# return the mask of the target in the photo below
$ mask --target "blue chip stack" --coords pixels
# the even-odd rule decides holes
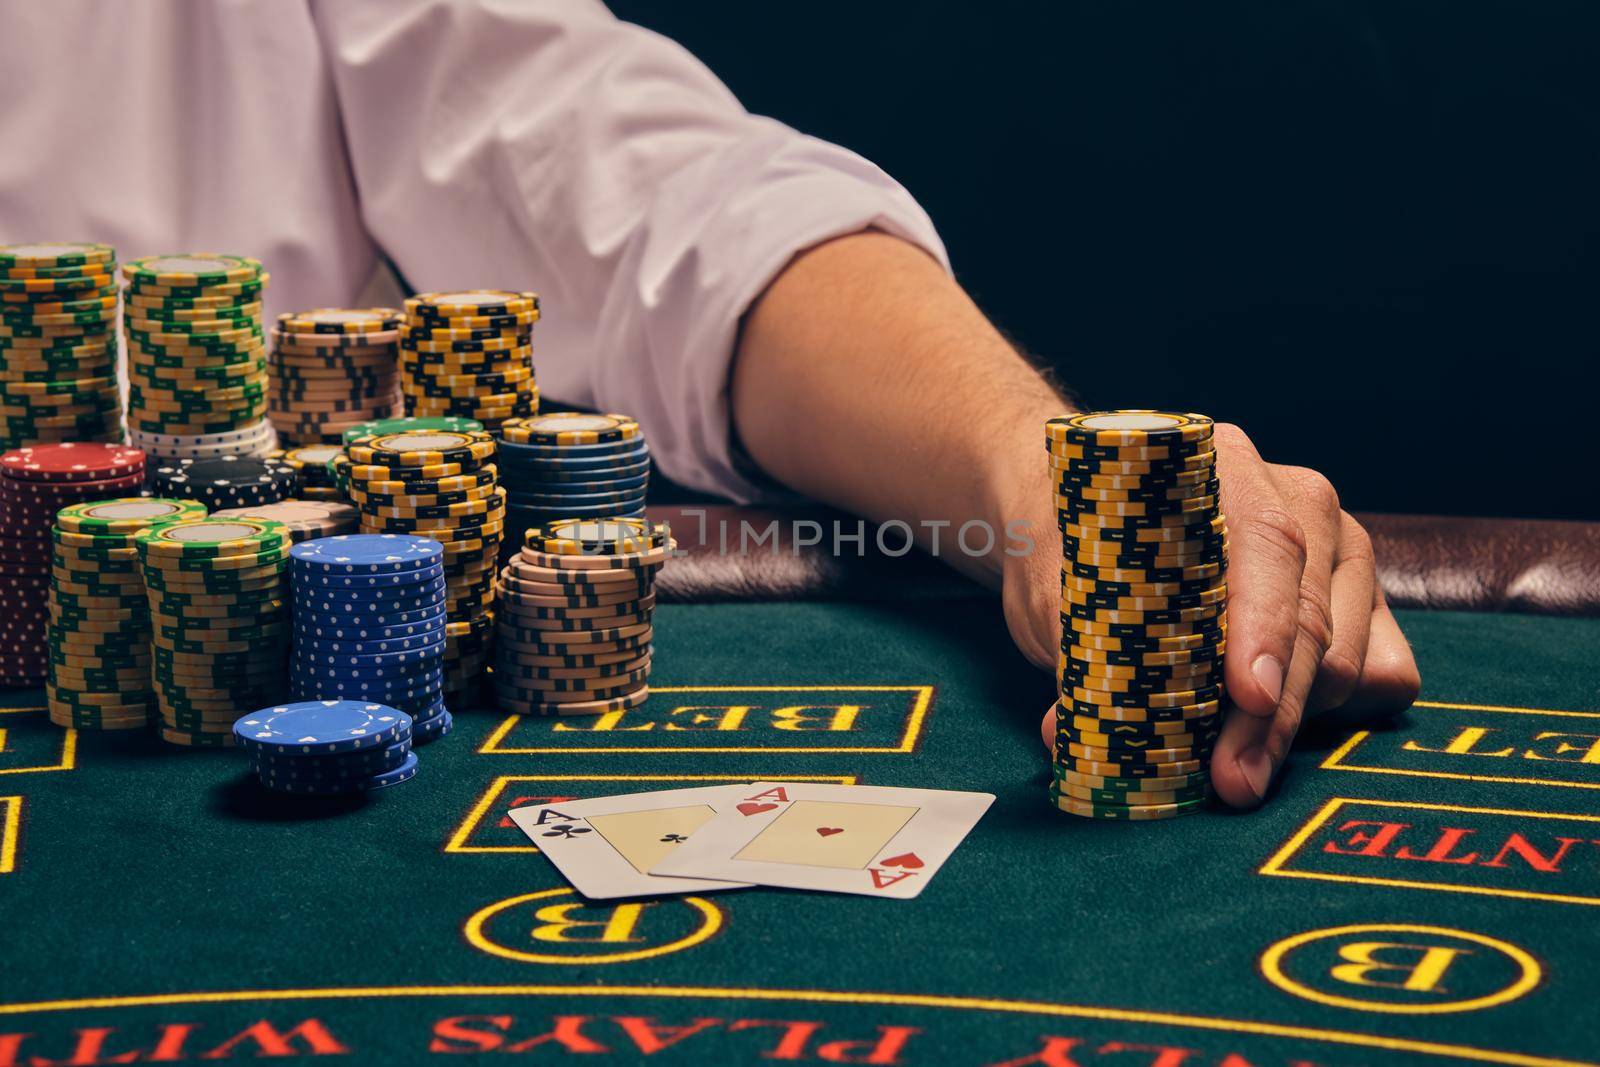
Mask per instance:
[[[522,544],[525,530],[563,519],[582,518],[642,518],[650,468],[650,451],[636,421],[624,415],[553,412],[504,421],[498,431],[499,484],[508,492],[506,535],[502,543],[514,550]]]
[[[290,551],[294,623],[290,678],[291,699],[371,702],[408,714],[414,744],[422,744],[448,733],[454,725],[444,697],[444,656],[446,645],[446,584],[441,543],[424,537],[384,534],[353,534],[312,539],[293,546]]]
[[[382,704],[347,700],[318,700],[267,707],[242,717],[233,724],[233,735],[238,745],[250,754],[252,769],[266,788],[279,792],[327,795],[365,793],[406,781],[417,774],[418,756],[411,750],[417,734],[412,718],[404,712]]]

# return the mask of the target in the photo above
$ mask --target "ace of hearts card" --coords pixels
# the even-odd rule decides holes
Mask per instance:
[[[992,794],[903,788],[796,783],[758,782],[744,788],[731,802],[719,803],[717,816],[698,826],[691,839],[661,858],[649,869],[652,876],[715,879],[771,886],[904,899],[917,896],[995,799]]]

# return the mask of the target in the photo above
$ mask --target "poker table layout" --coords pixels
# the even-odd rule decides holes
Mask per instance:
[[[1600,620],[1439,612],[1403,614],[1423,672],[1426,698],[1389,728],[1331,730],[1303,739],[1269,805],[1142,825],[1088,822],[1050,809],[1037,723],[1053,686],[1011,648],[996,600],[963,594],[901,601],[668,604],[659,609],[652,698],[641,708],[598,718],[538,719],[464,710],[452,735],[425,749],[417,779],[369,798],[333,806],[272,801],[251,782],[239,751],[174,751],[151,739],[64,732],[45,722],[38,692],[9,692],[0,721],[0,909],[6,919],[0,982],[0,1065],[307,1059],[406,1064],[481,1055],[543,1063],[1261,1066],[1471,1062],[1535,1065],[1600,1062],[1593,993],[1600,984],[1600,706],[1593,675]],[[768,889],[587,906],[505,817],[508,808],[535,801],[756,779],[991,790],[999,799],[923,895],[909,903]]]

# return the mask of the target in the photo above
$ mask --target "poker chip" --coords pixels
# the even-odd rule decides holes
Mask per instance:
[[[45,688],[49,718],[58,725],[78,729],[118,730],[144,728],[153,719],[157,701],[149,666],[152,620],[141,572],[130,559],[125,566],[85,561],[73,545],[57,544],[50,567],[49,624],[46,635],[51,652]],[[164,524],[203,518],[206,509],[194,501],[130,497],[71,505],[58,512],[55,532],[76,538],[94,538],[97,551],[133,553],[136,534]]]
[[[474,704],[481,698],[483,675],[491,657],[495,596],[494,573],[504,535],[507,494],[497,486],[496,439],[489,433],[465,424],[437,426],[420,420],[396,429],[378,422],[345,445],[348,462],[333,464],[360,513],[361,545],[351,564],[365,564],[369,550],[375,562],[366,566],[345,565],[346,572],[377,571],[387,543],[428,544],[426,566],[439,566],[441,589],[437,599],[445,622],[441,660],[444,673],[444,701],[458,708]],[[432,600],[397,603],[390,597],[386,610],[367,613],[366,625],[391,625],[398,621],[396,610],[427,611]],[[351,612],[327,609],[319,598],[325,594],[308,590],[310,621],[345,620]],[[350,551],[333,539],[306,563],[328,568],[327,556]],[[339,595],[363,605],[369,592],[351,588]]]
[[[154,468],[150,476],[152,489],[165,496],[200,500],[212,510],[261,506],[289,498],[298,487],[298,474],[294,467],[277,460],[231,455],[202,458],[186,458],[163,462]]]
[[[277,757],[328,758],[391,745],[410,737],[413,719],[403,711],[372,702],[345,700],[310,700],[271,705],[237,718],[230,725],[231,733],[239,745],[248,751]]]
[[[500,572],[494,683],[498,707],[523,714],[548,715],[597,714],[636,706],[648,697],[655,577],[674,544],[666,527],[639,522],[601,519],[562,523],[527,531],[523,547]],[[607,551],[603,557],[546,551],[552,544],[574,545],[596,543]]]
[[[259,707],[283,699],[290,628],[285,580],[290,534],[284,525],[261,518],[210,517],[151,526],[133,535],[151,612],[150,662],[163,740],[192,748],[232,745],[232,726],[240,707]]]
[[[215,519],[232,518],[263,519],[280,523],[288,529],[293,542],[298,543],[308,540],[356,533],[359,523],[357,508],[347,503],[328,500],[309,500],[289,499],[255,507],[247,506],[220,510],[212,514]]]
[[[270,385],[268,412],[282,442],[296,445],[341,445],[346,432],[355,426],[392,416],[400,405],[398,354],[399,326],[403,316],[397,308],[326,308],[280,314],[271,333],[272,347],[268,360]]]
[[[268,456],[293,468],[297,476],[295,496],[306,500],[343,501],[347,499],[346,489],[336,480],[332,463],[344,457],[343,447],[336,444],[312,444],[271,452]]]
[[[560,520],[578,518],[638,518],[643,515],[649,479],[650,457],[648,446],[634,419],[618,414],[596,415],[574,412],[555,412],[502,422],[497,462],[507,497],[506,519],[510,543],[520,543],[527,530]]]
[[[138,494],[143,484],[143,454],[134,449],[104,443],[64,442],[13,449],[0,456],[0,647],[10,656],[0,667],[6,685],[35,686],[48,682],[53,626],[64,627],[62,636],[90,657],[103,640],[83,635],[106,628],[98,614],[137,607],[141,589],[127,585],[126,575],[87,554],[57,561],[57,512],[66,512],[69,527],[83,503]],[[74,536],[93,539],[84,549],[103,553],[127,547],[123,531],[107,528]],[[59,603],[53,603],[57,584],[61,586]],[[90,666],[119,666],[114,660]],[[130,520],[131,512],[121,512],[122,521]],[[70,693],[63,691],[64,703],[70,703]]]
[[[116,349],[113,331],[118,305],[114,251],[106,245],[61,243],[0,246],[0,451],[27,445],[66,442],[107,442],[121,440],[121,395],[116,383]]]
[[[208,434],[173,434],[149,433],[131,427],[128,432],[129,442],[151,456],[167,459],[190,458],[212,458],[226,456],[256,457],[266,455],[273,448],[274,434],[271,424],[262,420],[240,429]]]
[[[122,265],[128,306],[123,325],[129,385],[127,429],[129,437],[163,458],[209,458],[258,455],[271,447],[267,410],[268,379],[259,299],[268,279],[258,260],[209,252],[138,258]]]
[[[1226,634],[1227,527],[1219,509],[1212,420],[1193,413],[1130,410],[1062,416],[1046,424],[1046,443],[1063,546],[1061,589],[1062,639],[1059,660],[1051,802],[1061,811],[1086,818],[1130,821],[1174,818],[1203,810],[1210,795],[1208,764],[1219,730]]]
[[[421,294],[406,301],[399,342],[400,382],[406,416],[470,419],[492,430],[508,419],[532,416],[538,413],[539,395],[532,358],[531,331],[539,316],[538,297],[532,293],[492,290]]]
[[[374,701],[404,711],[419,728],[446,713],[445,666],[448,609],[442,547],[431,539],[396,535],[358,534],[312,539],[290,550],[294,601],[294,648],[289,667],[291,698]],[[420,731],[415,743],[424,743],[443,735],[439,730]]]

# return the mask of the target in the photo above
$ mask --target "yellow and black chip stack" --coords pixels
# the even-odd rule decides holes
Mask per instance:
[[[393,416],[399,404],[397,355],[402,313],[395,308],[325,308],[280,315],[272,331],[270,417],[280,441],[287,445],[341,444],[343,434],[353,426]]]
[[[121,440],[121,398],[116,369],[117,265],[112,247],[100,244],[42,243],[0,246],[0,451],[31,444],[70,441],[100,442]]]
[[[525,715],[586,715],[619,711],[639,705],[647,698],[652,655],[654,578],[675,547],[668,528],[638,519],[562,519],[526,532],[523,546],[502,571],[494,679],[498,708]]]
[[[206,508],[196,501],[127,497],[61,508],[55,519],[49,595],[49,672],[45,700],[52,723],[68,728],[117,730],[146,727],[157,708],[151,673],[151,624],[142,571],[133,538],[139,531],[163,524],[205,518]]]
[[[143,571],[152,631],[152,667],[164,741],[183,746],[232,746],[232,727],[242,710],[280,704],[287,690],[290,625],[287,606],[290,531],[280,523],[259,519],[215,518],[170,523],[140,531],[134,537]]]
[[[345,453],[341,444],[318,444],[301,446],[273,452],[269,458],[277,459],[294,469],[297,476],[297,487],[293,497],[304,500],[341,501],[346,500],[346,494],[335,482],[331,464]]]
[[[492,431],[505,420],[537,414],[539,398],[532,357],[531,331],[539,316],[539,299],[535,293],[492,290],[421,294],[406,301],[400,345],[405,414],[418,417],[453,416],[475,419]]]
[[[1226,527],[1220,510],[1212,420],[1202,415],[1132,410],[1058,417],[1047,422],[1047,447],[1063,544],[1061,615],[1063,625],[1050,798],[1060,810],[1088,818],[1119,820],[1166,819],[1199,811],[1210,796],[1209,758],[1220,727],[1226,628]]]
[[[348,494],[361,511],[361,533],[404,534],[439,541],[443,547],[446,616],[445,699],[462,710],[477,702],[483,672],[492,653],[496,563],[505,525],[506,493],[497,482],[496,442],[488,431],[413,430],[371,437],[346,446],[348,466],[340,465],[348,481]]]
[[[127,283],[124,324],[127,346],[129,385],[129,442],[169,458],[214,458],[227,455],[259,456],[272,447],[272,426],[266,421],[268,384],[260,302],[269,277],[258,260],[209,252],[133,259],[121,268]]]

